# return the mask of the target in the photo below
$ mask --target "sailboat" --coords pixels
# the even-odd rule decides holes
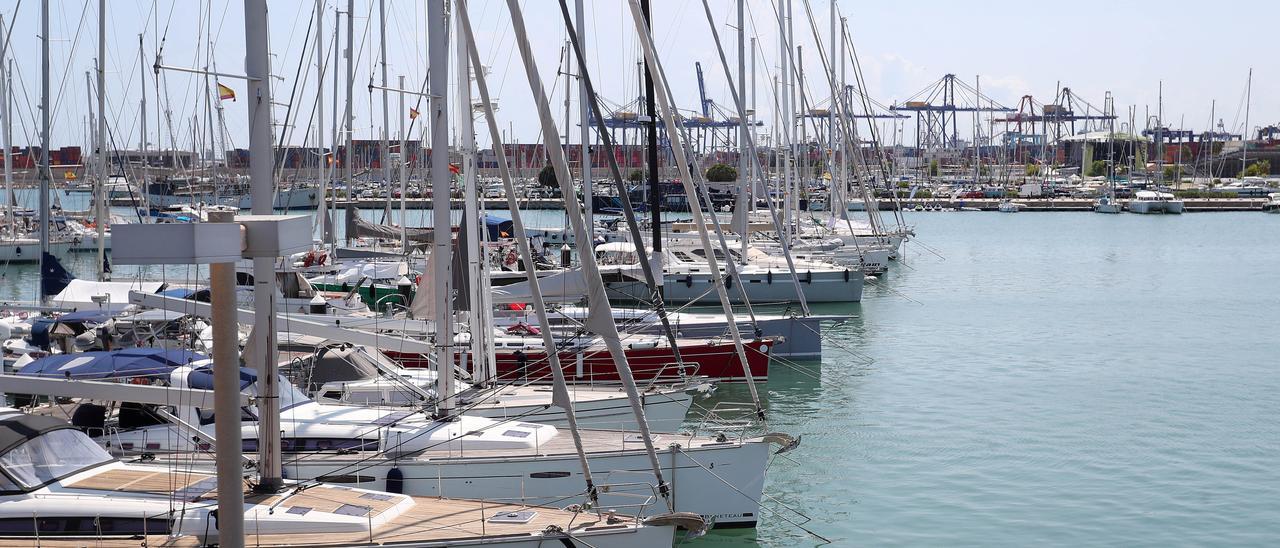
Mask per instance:
[[[1108,132],[1107,149],[1107,192],[1100,196],[1094,205],[1094,211],[1098,213],[1111,214],[1119,214],[1122,210],[1122,205],[1117,201],[1115,192],[1116,178],[1114,156],[1114,125],[1115,121],[1114,98],[1108,90],[1104,104],[1104,115],[1110,115]]]

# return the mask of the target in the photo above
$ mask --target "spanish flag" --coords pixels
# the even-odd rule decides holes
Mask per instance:
[[[420,115],[419,111],[415,108],[411,107],[409,111],[409,116],[411,120],[415,119]]]
[[[220,83],[217,83],[218,94],[220,100],[225,100],[230,99],[234,101],[236,100],[236,95],[233,89],[224,85]]]
[[[457,175],[461,174],[461,167],[456,164],[454,164],[450,163],[448,167],[449,167],[449,171],[454,174]]]

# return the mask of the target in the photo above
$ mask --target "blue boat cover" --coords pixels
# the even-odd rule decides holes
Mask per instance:
[[[207,390],[214,390],[213,381],[212,368],[208,366],[204,366],[193,370],[188,374],[187,381],[189,388]],[[240,390],[243,390],[252,384],[256,381],[256,374],[253,370],[245,368],[240,368]]]
[[[205,355],[183,350],[171,350],[151,348],[130,348],[111,351],[96,351],[56,355],[38,359],[21,368],[16,374],[27,376],[84,379],[94,379],[167,375],[174,369],[194,361],[207,359]]]

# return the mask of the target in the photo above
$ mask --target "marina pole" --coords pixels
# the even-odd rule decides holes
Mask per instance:
[[[260,481],[255,490],[261,492],[277,492],[283,487],[280,436],[279,378],[276,372],[278,357],[275,306],[277,288],[274,257],[253,257],[255,327],[257,334],[252,352],[260,368],[257,372],[259,389],[259,465]],[[267,29],[268,15],[266,0],[245,0],[246,61],[245,66],[248,89],[248,119],[250,143],[249,150],[252,211],[253,215],[271,215],[273,211],[273,155],[270,120],[271,94]]]
[[[239,347],[237,337],[237,317],[235,293],[236,266],[234,262],[216,262],[209,265],[211,301],[211,318],[213,342],[214,417],[234,417],[240,415]],[[244,499],[242,459],[242,434],[240,421],[218,420],[215,424],[215,438],[218,446],[215,455],[219,514],[217,524],[220,546],[244,547]],[[209,211],[208,221],[214,223],[234,223],[235,213],[228,211]]]

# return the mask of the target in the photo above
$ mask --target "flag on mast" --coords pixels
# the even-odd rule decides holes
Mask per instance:
[[[419,111],[415,108],[411,107],[409,111],[409,116],[411,120],[415,119],[420,115]]]
[[[233,89],[220,83],[217,83],[218,94],[220,100],[225,100],[230,99],[234,101],[236,100],[236,95]]]

